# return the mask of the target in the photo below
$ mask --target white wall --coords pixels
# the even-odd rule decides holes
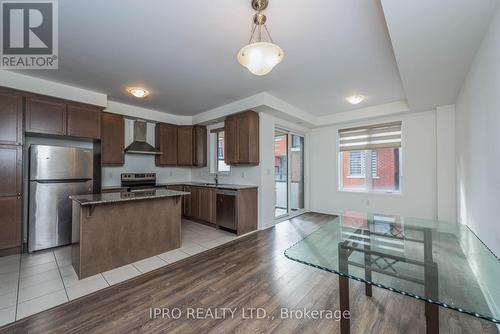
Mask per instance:
[[[496,254],[500,257],[500,225],[498,221],[498,210],[500,199],[500,102],[499,94],[500,90],[500,11],[498,8],[491,21],[490,25],[470,69],[456,104],[456,136],[458,200],[459,220],[470,227]]]
[[[140,107],[108,100],[107,108],[104,110],[111,113],[120,114],[126,116],[161,122],[170,123],[180,125],[193,125],[193,116],[183,116],[171,114],[164,112]]]
[[[437,175],[437,218],[442,221],[457,222],[456,187],[456,169],[455,146],[455,106],[452,105],[438,107],[436,110],[436,123]]]
[[[0,86],[8,87],[16,89],[69,100],[105,107],[107,104],[107,96],[106,94],[77,87],[29,76],[10,71],[0,70]]]
[[[402,195],[352,193],[339,191],[338,178],[338,150],[337,133],[338,129],[355,125],[361,125],[364,123],[357,123],[345,124],[314,129],[310,131],[309,137],[310,157],[310,205],[311,211],[327,213],[341,213],[348,210],[352,210],[401,215],[426,218],[436,218],[437,211],[436,206],[436,121],[435,111],[428,111],[378,119],[369,123],[402,120],[403,141],[402,146],[402,157],[403,165],[401,186],[402,190]]]

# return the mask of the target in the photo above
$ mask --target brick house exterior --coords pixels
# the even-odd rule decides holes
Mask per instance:
[[[398,150],[391,148],[385,148],[383,149],[377,149],[376,154],[372,157],[376,162],[376,173],[372,174],[373,184],[373,189],[382,190],[399,190],[399,154]],[[357,189],[364,188],[365,182],[365,177],[355,176],[350,176],[350,152],[346,151],[341,153],[342,159],[342,180],[344,188],[348,188]],[[365,168],[365,173],[369,172],[369,168]]]

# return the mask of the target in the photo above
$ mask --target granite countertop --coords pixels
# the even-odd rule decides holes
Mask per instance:
[[[251,185],[226,184],[220,183],[216,185],[215,183],[205,182],[207,183],[201,182],[176,182],[172,183],[167,183],[157,184],[157,186],[181,185],[199,186],[206,187],[210,187],[222,189],[235,189],[233,190],[245,189],[258,188],[257,186]]]
[[[114,190],[127,189],[130,187],[125,187],[118,185],[116,186],[103,186],[102,185],[101,190]]]
[[[228,184],[224,184],[220,183],[216,186],[215,183],[206,182],[208,183],[198,182],[194,182],[188,181],[190,182],[178,182],[164,183],[160,183],[156,184],[156,187],[159,188],[168,186],[173,185],[186,185],[197,186],[210,187],[222,189],[232,189],[236,190],[245,189],[258,188],[257,186],[249,185]],[[100,189],[105,190],[110,190],[128,188],[117,185],[115,186],[104,186]]]
[[[155,190],[139,192],[122,192],[104,193],[81,195],[75,195],[69,196],[69,198],[83,206],[88,205],[93,205],[100,204],[121,202],[137,200],[143,200],[161,198],[179,196],[187,195],[191,193],[187,192],[163,189],[160,188]]]

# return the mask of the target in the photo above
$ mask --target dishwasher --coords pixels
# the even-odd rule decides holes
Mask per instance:
[[[236,201],[237,191],[232,190],[228,190],[218,189],[216,192],[216,223],[218,226],[233,230],[237,230],[237,224]]]

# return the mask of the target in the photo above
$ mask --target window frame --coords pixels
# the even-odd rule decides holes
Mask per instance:
[[[231,175],[231,171],[232,169],[230,165],[226,165],[229,167],[229,171],[219,171],[219,161],[221,161],[219,158],[219,134],[226,130],[222,127],[220,128],[212,129],[209,133],[209,139],[210,165],[211,163],[210,170],[210,175]]]
[[[356,189],[344,188],[343,183],[343,177],[342,152],[337,144],[338,170],[338,191],[348,193],[363,193],[368,194],[383,195],[402,196],[403,192],[402,182],[403,176],[403,144],[399,149],[399,190],[377,190],[373,189],[373,180],[379,177],[372,175],[372,163],[371,165],[372,152],[375,151],[376,153],[376,149],[362,150],[359,150],[367,152],[364,154],[365,162],[365,176],[355,176],[347,175],[346,178],[361,178],[365,179],[365,185],[364,189]],[[369,167],[370,172],[366,174],[367,166]],[[350,153],[349,158],[350,160]]]
[[[369,176],[366,180],[365,189],[344,189],[343,184],[343,170],[340,146],[340,136],[339,132],[343,127],[336,130],[336,142],[335,149],[337,156],[337,191],[345,193],[355,193],[380,196],[378,195],[387,196],[402,197],[404,193],[404,182],[405,148],[406,148],[405,141],[405,121],[401,119],[396,118],[394,119],[388,119],[384,122],[401,122],[401,141],[399,149],[399,190],[395,191],[379,190],[373,190],[373,176],[368,172]],[[370,126],[375,123],[358,123],[357,126]],[[365,163],[370,161],[368,157],[372,154],[365,154],[367,160]]]

